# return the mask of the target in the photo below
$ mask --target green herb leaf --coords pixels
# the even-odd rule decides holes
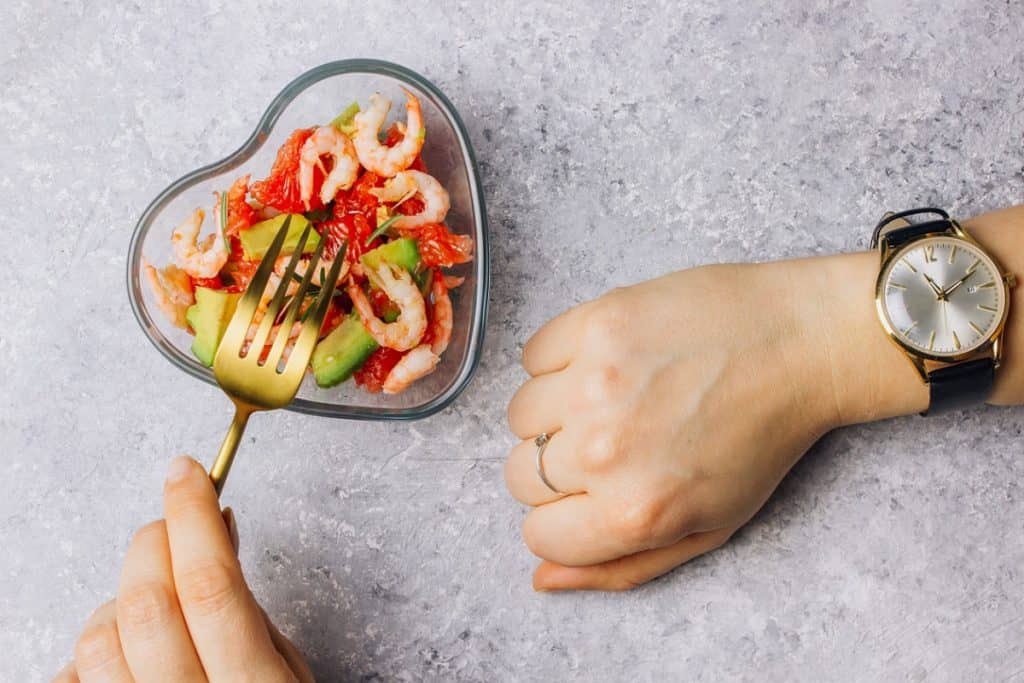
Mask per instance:
[[[222,192],[220,195],[220,204],[219,208],[220,216],[220,222],[221,230],[223,231],[227,229],[228,217],[228,205],[227,192]],[[230,254],[231,248],[231,242],[225,233],[224,240],[226,249]]]
[[[300,322],[305,323],[308,317],[311,315],[315,308],[315,302],[307,307],[300,317]]]
[[[358,102],[353,102],[337,117],[330,124],[343,133],[350,136],[355,132],[354,117],[360,112],[360,108]]]
[[[365,243],[367,247],[378,237],[384,234],[393,223],[395,223],[398,219],[404,217],[401,215],[394,215],[377,227],[377,228],[367,239]]]

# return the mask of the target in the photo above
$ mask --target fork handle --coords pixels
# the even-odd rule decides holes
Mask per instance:
[[[249,418],[253,410],[241,404],[236,404],[235,415],[214,463],[210,470],[210,478],[219,497],[224,486],[232,463]]]

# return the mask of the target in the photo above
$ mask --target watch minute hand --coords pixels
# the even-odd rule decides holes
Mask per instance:
[[[943,296],[947,296],[959,287],[965,283],[967,279],[971,277],[975,271],[971,270],[964,276],[947,288],[942,292]]]

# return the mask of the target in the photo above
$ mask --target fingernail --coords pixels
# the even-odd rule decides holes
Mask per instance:
[[[223,510],[223,516],[229,535],[232,546],[236,555],[238,554],[240,544],[235,516],[231,508],[228,507]]]
[[[173,459],[168,470],[167,477],[167,482],[177,482],[185,479],[190,474],[193,464],[192,459],[186,456],[179,456]]]

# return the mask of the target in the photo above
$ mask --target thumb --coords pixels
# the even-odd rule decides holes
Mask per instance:
[[[692,534],[669,546],[645,551],[599,564],[586,566],[566,566],[547,561],[542,562],[535,571],[533,578],[533,588],[538,591],[590,590],[621,591],[632,589],[663,574],[692,559],[719,547],[727,541],[735,529],[729,528]]]

